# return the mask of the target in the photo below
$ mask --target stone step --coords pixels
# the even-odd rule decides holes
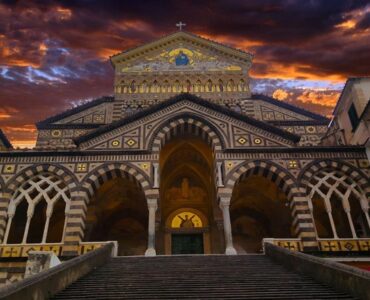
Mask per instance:
[[[294,273],[275,263],[263,255],[243,255],[237,256],[207,255],[205,256],[169,256],[145,257],[120,257],[112,258],[109,262],[80,279],[55,296],[54,299],[187,299],[355,299],[348,295],[338,292],[307,277]]]

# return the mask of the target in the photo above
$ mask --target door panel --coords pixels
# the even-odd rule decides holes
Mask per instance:
[[[172,254],[203,254],[204,252],[203,241],[203,234],[172,234]]]

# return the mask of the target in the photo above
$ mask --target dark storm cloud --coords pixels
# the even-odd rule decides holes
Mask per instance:
[[[277,88],[283,91],[292,90],[287,99],[293,103],[300,103],[306,107],[320,101],[327,109],[329,100],[321,95],[316,98],[314,93],[303,95],[302,89],[289,86],[286,79],[319,79],[342,80],[350,76],[368,75],[370,67],[369,38],[370,6],[366,0],[260,0],[150,1],[118,1],[68,0],[62,1],[25,0],[21,1],[0,1],[0,126],[5,126],[13,139],[24,139],[15,128],[30,126],[36,121],[69,107],[71,102],[112,93],[113,72],[108,59],[110,55],[152,40],[176,30],[175,23],[181,20],[187,24],[187,30],[251,52],[256,55],[251,74],[257,78],[253,86],[258,90],[272,95]],[[270,78],[281,78],[273,82]]]

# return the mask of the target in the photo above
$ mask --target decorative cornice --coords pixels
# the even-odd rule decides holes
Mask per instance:
[[[330,120],[284,120],[282,121],[265,121],[269,124],[276,126],[314,126],[323,125],[327,126],[330,122]]]
[[[328,152],[337,153],[364,153],[366,157],[366,147],[360,146],[339,146],[335,147],[327,146],[311,146],[309,147],[295,147],[291,148],[287,147],[277,147],[273,148],[267,147],[254,147],[234,149],[227,149],[222,153],[258,153],[262,154],[275,153],[306,153],[310,154],[317,153],[330,153]],[[0,157],[50,157],[54,156],[58,157],[63,156],[79,156],[83,157],[88,156],[113,155],[150,155],[152,152],[145,150],[81,150],[76,149],[76,150],[65,151],[45,150],[34,150],[22,151],[0,152]]]
[[[251,125],[272,133],[296,143],[300,140],[300,136],[296,135],[264,122],[255,119],[234,111],[230,109],[203,99],[192,94],[186,93],[182,93],[167,100],[135,113],[127,117],[107,125],[103,126],[92,132],[74,139],[75,143],[78,145],[105,133],[118,128],[148,115],[166,108],[176,103],[183,101],[189,101],[219,112]]]
[[[308,117],[314,119],[314,120],[330,122],[331,121],[327,118],[323,116],[298,107],[291,104],[285,103],[287,102],[280,101],[272,97],[266,95],[260,94],[252,94],[251,99],[261,100],[280,107],[283,108],[290,110]]]
[[[61,120],[65,118],[81,112],[85,110],[99,105],[103,103],[109,102],[113,102],[114,101],[114,97],[109,96],[105,96],[94,100],[87,103],[71,109],[46,119],[37,123],[36,124],[37,129],[49,129],[51,124]],[[77,126],[81,124],[79,124],[71,124],[71,127],[76,128],[78,127],[74,127],[72,126]],[[68,124],[52,124],[54,125],[58,125],[65,126]],[[97,125],[95,124],[91,124],[95,126]],[[88,125],[86,124],[82,124],[83,125]]]

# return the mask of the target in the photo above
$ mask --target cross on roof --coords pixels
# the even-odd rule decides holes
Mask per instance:
[[[184,27],[187,25],[184,23],[183,24],[180,20],[180,22],[176,24],[176,28],[177,26],[181,32],[183,28]]]

